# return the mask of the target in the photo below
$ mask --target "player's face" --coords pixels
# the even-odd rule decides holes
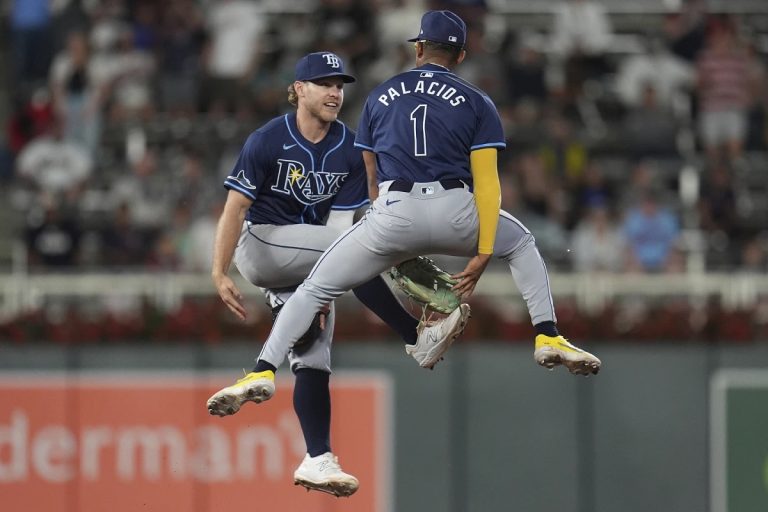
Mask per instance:
[[[310,82],[304,82],[304,86],[302,89],[303,94],[299,93],[302,100],[302,105],[314,116],[325,122],[331,122],[336,120],[343,103],[343,87],[344,83],[342,79],[337,77],[329,77],[320,79]]]

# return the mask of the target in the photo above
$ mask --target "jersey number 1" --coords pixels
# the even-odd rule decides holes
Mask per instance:
[[[427,156],[426,141],[426,122],[427,104],[419,104],[410,114],[410,119],[413,125],[414,143],[414,156]]]

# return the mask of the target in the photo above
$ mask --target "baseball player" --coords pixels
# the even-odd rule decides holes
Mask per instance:
[[[506,145],[499,116],[491,99],[476,87],[455,75],[451,70],[465,59],[466,25],[460,17],[449,11],[429,11],[422,17],[419,35],[413,39],[416,53],[416,67],[384,82],[370,93],[361,116],[355,146],[362,147],[369,183],[377,183],[379,194],[364,217],[332,243],[284,307],[259,356],[255,370],[263,373],[238,392],[241,396],[256,395],[263,402],[275,393],[274,372],[283,362],[296,342],[311,324],[313,315],[347,290],[365,282],[390,267],[421,254],[440,254],[470,257],[464,270],[452,276],[461,281],[453,288],[466,297],[470,296],[493,254],[509,263],[515,281],[526,302],[537,332],[534,354],[537,363],[549,368],[563,364],[573,373],[585,375],[599,371],[600,359],[570,344],[558,331],[546,270],[530,232],[515,218],[499,209],[500,191],[497,169],[497,151]]]
[[[353,146],[355,134],[336,118],[343,102],[343,85],[356,79],[345,73],[342,59],[328,51],[308,54],[297,62],[294,82],[289,88],[289,102],[296,106],[296,112],[275,118],[251,134],[245,143],[234,169],[224,182],[229,194],[217,228],[212,276],[220,297],[233,313],[243,320],[246,315],[240,291],[227,274],[232,261],[247,280],[263,289],[275,316],[309,272],[321,254],[342,231],[352,225],[354,210],[368,203],[367,182],[361,150]],[[303,329],[301,340],[287,353],[295,378],[294,406],[307,444],[307,455],[294,474],[295,482],[308,488],[340,495],[351,495],[359,484],[354,477],[342,471],[330,447],[330,408],[329,375],[331,370],[330,353],[334,322],[334,304],[326,303]],[[469,313],[467,308],[461,308],[448,317],[430,325],[420,323],[404,309],[381,276],[372,278],[354,289],[356,296],[402,336],[422,366],[432,366],[439,358],[441,347],[449,345],[462,331]],[[249,385],[264,378],[259,369],[214,395],[208,402],[209,413],[222,416],[236,413],[245,399],[259,402],[263,397]]]

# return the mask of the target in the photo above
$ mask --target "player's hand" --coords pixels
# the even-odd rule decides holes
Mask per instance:
[[[330,312],[330,305],[326,305],[321,308],[320,312],[319,321],[320,329],[323,330],[326,328],[327,322],[327,318]]]
[[[482,274],[486,268],[491,258],[491,254],[478,254],[469,260],[465,268],[462,272],[450,276],[460,282],[451,288],[463,298],[467,298],[471,296]]]
[[[242,295],[238,288],[229,276],[223,274],[213,275],[213,280],[219,295],[228,308],[241,320],[246,321],[246,311],[242,303]]]

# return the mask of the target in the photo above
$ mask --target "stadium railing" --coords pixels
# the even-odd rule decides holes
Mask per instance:
[[[768,275],[742,272],[720,273],[691,272],[674,274],[553,273],[550,277],[554,298],[569,298],[583,311],[591,313],[599,312],[605,305],[617,299],[628,298],[652,301],[669,298],[684,299],[693,304],[715,298],[726,311],[752,307],[768,294]],[[172,309],[188,298],[213,297],[217,294],[208,275],[203,273],[165,273],[137,272],[118,274],[105,272],[81,274],[0,274],[0,317],[7,318],[32,310],[49,299],[86,299],[120,297],[142,298],[165,308]],[[502,300],[520,300],[520,296],[508,272],[489,271],[479,284],[475,295]],[[238,276],[234,279],[245,293],[251,294],[253,287]]]

